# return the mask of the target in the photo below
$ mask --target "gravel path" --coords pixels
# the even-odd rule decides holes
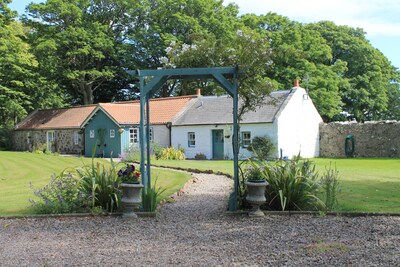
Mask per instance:
[[[128,221],[119,217],[56,218],[30,219],[0,219],[0,266],[333,266],[393,266],[400,265],[400,217],[361,217],[357,218],[301,215],[283,216],[276,215],[263,218],[251,219],[246,216],[229,216],[224,213],[232,181],[223,176],[195,174],[195,182],[184,189],[184,193],[176,197],[176,202],[162,205],[161,214],[156,218],[140,218],[135,221]]]

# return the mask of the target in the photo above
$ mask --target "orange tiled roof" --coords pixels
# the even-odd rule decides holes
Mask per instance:
[[[43,110],[38,110],[32,113],[14,128],[17,130],[42,129],[57,129],[80,128],[86,120],[99,105],[102,108],[119,124],[139,124],[140,120],[140,101],[125,101],[127,102],[109,103],[101,103],[97,105],[91,105],[66,108]],[[172,118],[185,107],[188,102],[196,96],[183,96],[181,97],[173,97],[153,99],[150,100],[150,118],[151,124],[163,124],[172,121]]]
[[[173,117],[185,107],[191,99],[195,98],[197,96],[184,96],[180,97],[174,97],[151,99],[150,102],[150,124],[163,124],[172,121]],[[99,105],[116,121],[120,124],[138,124],[140,121],[140,105],[139,101],[126,101],[128,102],[108,103],[103,103]]]
[[[41,129],[59,129],[76,128],[80,128],[82,124],[86,119],[93,111],[97,105],[88,105],[86,106],[79,106],[75,107],[54,109],[44,110],[38,110],[32,113],[15,127],[16,130]]]

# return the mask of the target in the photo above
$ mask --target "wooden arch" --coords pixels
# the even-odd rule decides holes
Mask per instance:
[[[238,174],[238,154],[239,150],[238,143],[238,117],[237,113],[238,109],[238,85],[237,81],[238,67],[219,67],[217,68],[191,68],[169,69],[147,70],[138,70],[129,73],[138,77],[140,82],[140,119],[139,138],[141,155],[140,168],[142,175],[142,183],[145,189],[151,186],[150,159],[150,142],[149,138],[150,134],[150,116],[149,99],[153,97],[160,89],[163,84],[169,80],[174,79],[213,79],[221,85],[233,99],[233,143],[234,165],[234,189],[230,196],[229,203],[229,210],[233,211],[237,210],[237,203],[239,183]],[[232,82],[227,79],[231,78]]]

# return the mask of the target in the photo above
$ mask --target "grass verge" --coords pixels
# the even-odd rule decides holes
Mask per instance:
[[[322,158],[312,159],[321,175],[331,163],[333,168],[335,165],[340,174],[340,185],[341,191],[338,195],[339,206],[338,211],[376,212],[400,212],[400,159],[389,159],[375,158],[371,159],[361,158],[344,159]],[[159,160],[153,160],[152,165],[160,166],[198,169],[203,171],[210,170],[216,172],[220,171],[228,174],[233,175],[233,162],[224,160],[219,161],[199,160],[173,161]]]
[[[33,191],[30,187],[31,182],[35,188],[41,188],[49,182],[53,173],[59,174],[62,170],[80,167],[84,164],[91,164],[91,158],[68,157],[40,154],[36,154],[25,152],[8,152],[2,151],[0,154],[0,216],[23,214],[32,214],[30,207],[29,199],[35,198]],[[153,184],[157,176],[157,185],[168,189],[161,195],[161,199],[165,199],[181,188],[192,176],[184,173],[167,170],[155,169],[152,172]],[[102,159],[94,159],[108,165],[110,163]]]

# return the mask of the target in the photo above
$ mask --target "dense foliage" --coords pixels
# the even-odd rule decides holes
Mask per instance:
[[[6,7],[12,0],[0,0],[0,128],[11,128],[34,109],[56,107],[67,105],[132,99],[138,97],[137,81],[126,74],[126,69],[153,69],[157,68],[238,66],[240,71],[238,82],[243,105],[240,110],[240,115],[257,107],[271,90],[281,90],[291,88],[293,79],[300,78],[302,87],[307,88],[318,110],[326,121],[346,119],[350,116],[360,121],[374,119],[399,119],[400,93],[400,75],[383,54],[369,43],[363,30],[335,24],[327,21],[305,24],[299,23],[274,13],[262,15],[246,14],[240,17],[238,7],[233,4],[224,5],[219,0],[143,0],[48,0],[38,4],[31,3],[21,20],[16,20],[17,14]],[[224,93],[214,81],[187,81],[179,80],[167,82],[156,96],[164,96],[194,94],[194,88],[202,88],[203,95]]]
[[[257,136],[252,139],[250,144],[247,148],[247,150],[253,153],[253,156],[257,157],[257,158],[265,160],[269,158],[271,153],[275,151],[275,145],[271,138],[268,136]]]

